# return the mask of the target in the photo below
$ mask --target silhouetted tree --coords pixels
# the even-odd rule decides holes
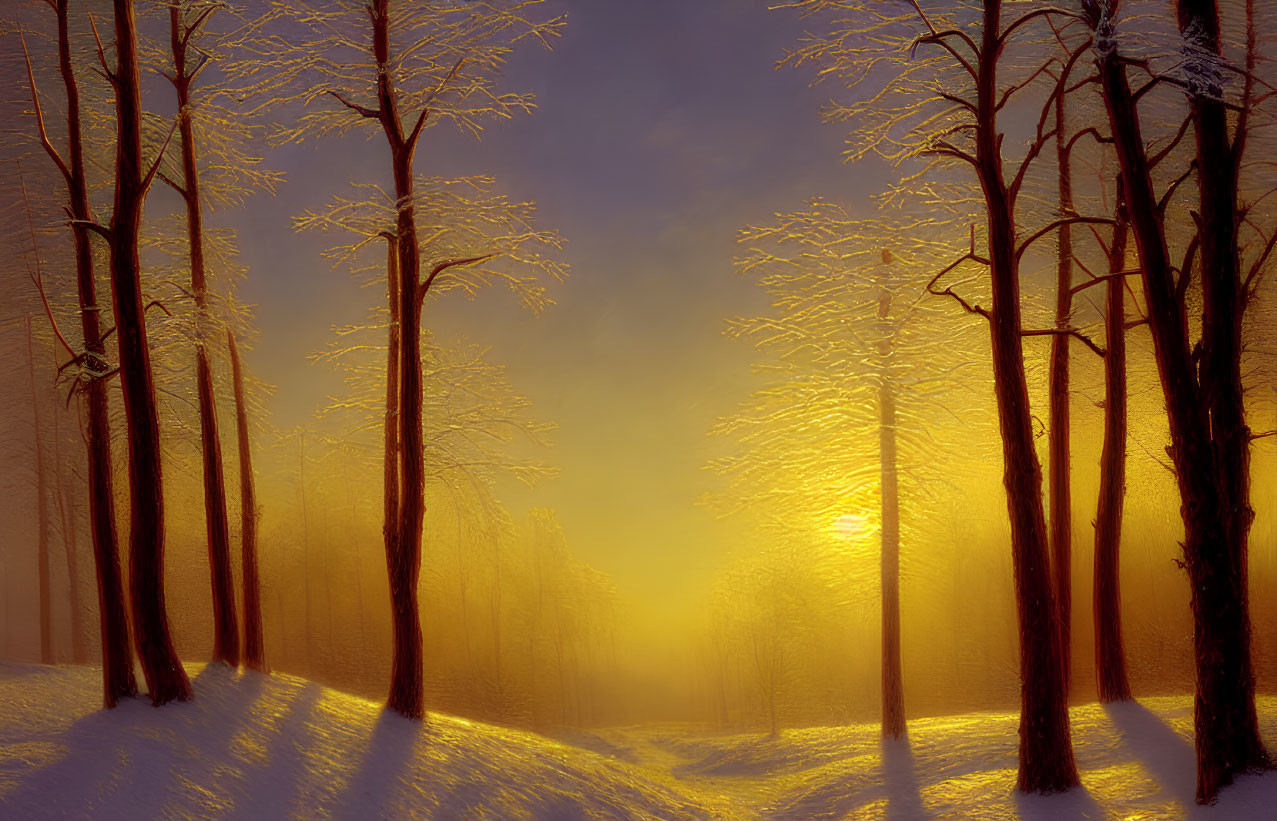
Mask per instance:
[[[66,183],[74,246],[77,294],[84,351],[71,360],[77,388],[87,400],[86,442],[90,522],[98,593],[105,707],[109,708],[136,692],[114,512],[113,474],[106,376],[111,373],[106,356],[90,235],[91,214],[85,165],[80,92],[74,64],[74,50],[71,42],[69,0],[55,0],[51,5],[56,16],[58,63],[66,97],[67,153],[64,158],[48,137],[45,120],[29,59],[27,64],[37,128],[42,145]]]
[[[182,173],[180,181],[160,175],[181,197],[185,208],[191,287],[195,310],[195,354],[205,515],[212,593],[214,624],[213,659],[234,667],[239,665],[240,649],[230,557],[230,540],[221,445],[212,372],[208,349],[210,335],[208,287],[204,246],[204,203],[200,186],[195,129],[192,114],[194,81],[210,57],[192,41],[220,4],[194,2],[169,7],[171,74],[166,74],[176,93],[178,107],[177,120]]]
[[[129,435],[130,521],[129,580],[135,642],[153,704],[188,700],[192,695],[189,680],[172,645],[164,599],[164,513],[159,426],[146,325],[147,304],[143,298],[138,241],[144,201],[158,170],[163,151],[149,170],[144,167],[141,134],[142,107],[134,3],[129,0],[113,0],[117,68],[111,70],[100,48],[99,57],[116,93],[116,148],[114,209],[109,227],[98,227],[110,244],[112,290],[120,361],[120,370]]]
[[[1126,478],[1127,418],[1126,327],[1125,301],[1126,293],[1127,220],[1119,191],[1105,287],[1105,379],[1104,426],[1094,543],[1093,602],[1096,670],[1099,701],[1106,703],[1131,699],[1123,638],[1120,587],[1120,551]]]
[[[1252,513],[1247,500],[1249,432],[1245,425],[1240,376],[1241,317],[1272,246],[1270,242],[1243,280],[1239,261],[1237,185],[1249,122],[1241,113],[1235,136],[1228,136],[1219,22],[1213,4],[1180,3],[1180,24],[1187,31],[1185,79],[1177,81],[1188,95],[1197,138],[1197,175],[1202,206],[1197,238],[1190,244],[1177,278],[1171,260],[1164,213],[1175,187],[1158,200],[1151,170],[1159,156],[1149,157],[1137,101],[1166,77],[1154,77],[1150,85],[1133,92],[1119,38],[1120,4],[1106,0],[1082,0],[1083,16],[1095,35],[1095,58],[1122,174],[1124,195],[1141,264],[1148,317],[1170,426],[1170,453],[1179,485],[1185,534],[1183,551],[1192,591],[1196,674],[1195,725],[1198,803],[1209,803],[1239,773],[1272,766],[1257,727],[1248,607],[1246,533]],[[1199,246],[1202,251],[1202,332],[1196,345],[1190,336],[1185,297],[1191,277],[1192,260]],[[1253,4],[1248,42],[1254,45]]]
[[[46,475],[44,438],[39,410],[40,394],[37,384],[35,346],[33,340],[31,317],[27,316],[25,320],[26,343],[30,377],[32,425],[34,441],[35,489],[37,500],[36,514],[38,535],[37,552],[38,580],[37,594],[38,602],[40,657],[41,663],[48,665],[55,663],[52,629],[52,602],[49,549],[50,535],[50,513],[48,507],[49,490]]]
[[[240,482],[241,528],[241,581],[243,614],[243,663],[251,669],[266,672],[269,668],[266,662],[261,609],[257,533],[259,514],[257,506],[250,433],[242,364],[234,330],[227,328],[227,342],[232,371],[232,380],[235,403],[237,442]]]
[[[715,433],[734,433],[746,447],[745,454],[713,463],[732,480],[727,509],[748,509],[761,504],[789,512],[787,520],[826,529],[846,516],[870,520],[854,500],[861,486],[875,489],[881,548],[879,563],[882,643],[882,725],[885,736],[905,733],[899,592],[902,521],[900,475],[907,471],[904,497],[921,503],[927,484],[939,478],[945,450],[925,422],[927,410],[939,411],[936,395],[957,388],[963,345],[950,318],[919,302],[925,281],[916,273],[922,261],[934,263],[940,244],[917,237],[924,229],[934,234],[937,226],[928,222],[899,222],[853,218],[843,209],[818,199],[800,211],[780,215],[775,225],[745,229],[739,240],[750,248],[738,264],[742,271],[757,275],[772,299],[772,315],[731,320],[730,334],[750,339],[785,363],[781,379],[756,394],[738,413],[716,425]],[[921,511],[909,511],[902,526],[909,542],[919,540]]]
[[[1067,14],[1052,7],[1035,8],[1004,20],[1002,0],[987,0],[978,9],[956,2],[909,0],[896,16],[841,0],[808,0],[793,5],[806,13],[833,12],[841,17],[826,35],[814,35],[789,57],[789,62],[817,61],[860,92],[857,102],[831,108],[828,118],[857,123],[849,159],[875,152],[899,162],[930,156],[938,165],[966,167],[973,172],[983,195],[986,253],[977,252],[974,227],[968,251],[937,274],[927,288],[988,321],[992,345],[994,382],[1004,459],[1004,482],[1012,536],[1012,553],[1019,620],[1022,693],[1019,790],[1052,793],[1079,784],[1070,738],[1060,630],[1041,487],[1041,470],[1034,444],[1022,345],[1024,336],[1065,334],[1084,339],[1075,329],[1026,330],[1021,321],[1020,261],[1031,245],[1064,225],[1110,220],[1064,215],[1021,240],[1022,218],[1016,208],[1030,167],[1056,133],[1049,125],[1060,83],[1049,92],[1026,151],[1018,161],[1005,157],[998,115],[1027,88],[1040,88],[1053,67],[1074,65],[1086,48],[1081,46],[1060,57],[1021,50],[1018,42],[1050,18]],[[969,262],[988,269],[989,308],[938,284],[948,273]],[[1016,51],[1029,68],[1016,71],[1010,55]],[[870,91],[869,86],[879,82],[890,65],[885,87]]]
[[[397,527],[387,529],[386,547],[394,627],[394,651],[388,708],[410,717],[423,717],[422,642],[417,596],[424,514],[425,473],[422,436],[421,309],[435,280],[451,268],[483,262],[495,253],[486,247],[457,258],[438,258],[423,276],[421,260],[423,237],[419,236],[414,161],[419,139],[425,127],[445,117],[476,133],[485,118],[531,108],[530,96],[496,92],[497,73],[518,39],[554,37],[563,20],[538,21],[530,17],[540,0],[526,0],[503,7],[480,4],[461,6],[448,2],[407,4],[376,1],[335,3],[320,13],[303,3],[283,2],[242,41],[253,56],[242,61],[233,70],[262,78],[253,93],[270,95],[287,88],[294,93],[285,100],[313,104],[332,96],[347,110],[312,108],[281,139],[294,142],[309,136],[344,132],[364,121],[379,129],[387,140],[394,186],[394,233],[399,291],[391,295],[399,304],[398,480]],[[360,104],[358,97],[374,97],[375,107]],[[316,49],[327,55],[323,61],[312,60]],[[296,36],[298,24],[311,34]],[[279,35],[269,33],[282,21]]]

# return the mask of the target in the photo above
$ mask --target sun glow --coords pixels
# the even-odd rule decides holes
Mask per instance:
[[[868,529],[868,517],[861,514],[846,513],[841,515],[836,518],[833,525],[834,533],[838,538],[849,541],[853,540],[865,534]]]

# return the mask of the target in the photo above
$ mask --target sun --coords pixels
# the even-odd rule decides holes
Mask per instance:
[[[834,533],[842,540],[853,540],[864,534],[867,530],[868,518],[860,514],[847,513],[837,517],[833,524]]]

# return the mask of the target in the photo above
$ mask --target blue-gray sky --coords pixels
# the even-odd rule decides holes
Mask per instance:
[[[508,365],[511,382],[535,402],[538,416],[558,424],[552,458],[562,477],[509,499],[514,510],[537,504],[556,508],[574,553],[615,577],[622,590],[681,601],[701,590],[740,535],[696,505],[696,497],[717,482],[703,467],[711,447],[705,432],[716,416],[730,411],[749,391],[751,351],[721,335],[725,317],[762,309],[759,290],[732,269],[736,230],[816,195],[852,202],[882,188],[887,169],[841,164],[843,128],[821,124],[817,112],[834,88],[810,87],[810,70],[774,69],[775,62],[802,33],[801,19],[753,0],[572,0],[566,30],[551,52],[527,50],[508,66],[509,87],[536,92],[539,107],[533,116],[494,124],[479,142],[441,127],[428,132],[418,152],[418,170],[429,175],[491,174],[509,195],[539,203],[539,224],[562,232],[572,277],[553,291],[557,304],[539,317],[522,312],[509,295],[494,291],[471,303],[458,298],[434,302],[426,321],[445,339],[458,332],[493,348],[490,359]],[[332,325],[361,320],[371,295],[318,255],[331,238],[295,234],[290,218],[344,190],[351,180],[387,179],[385,144],[357,138],[281,150],[270,159],[289,174],[278,198],[226,216],[236,227],[250,275],[242,296],[257,306],[262,336],[251,365],[278,388],[275,422],[285,427],[303,422],[335,385],[305,358],[325,345]]]

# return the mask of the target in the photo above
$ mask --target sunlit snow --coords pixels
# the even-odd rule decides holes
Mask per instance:
[[[0,818],[149,818],[166,817],[293,818],[587,819],[780,818],[1269,819],[1277,806],[1277,774],[1243,777],[1212,808],[1194,806],[1191,701],[1186,697],[1155,698],[1116,707],[1086,706],[1072,710],[1074,740],[1084,789],[1048,798],[1014,793],[1017,716],[988,713],[910,721],[909,742],[883,742],[876,724],[783,731],[779,736],[718,734],[681,727],[565,731],[556,739],[436,714],[420,725],[383,712],[376,703],[286,675],[236,674],[222,667],[193,668],[197,700],[156,710],[140,699],[110,711],[99,710],[99,674],[94,669],[0,665]],[[1259,701],[1266,740],[1277,739],[1277,698]]]

